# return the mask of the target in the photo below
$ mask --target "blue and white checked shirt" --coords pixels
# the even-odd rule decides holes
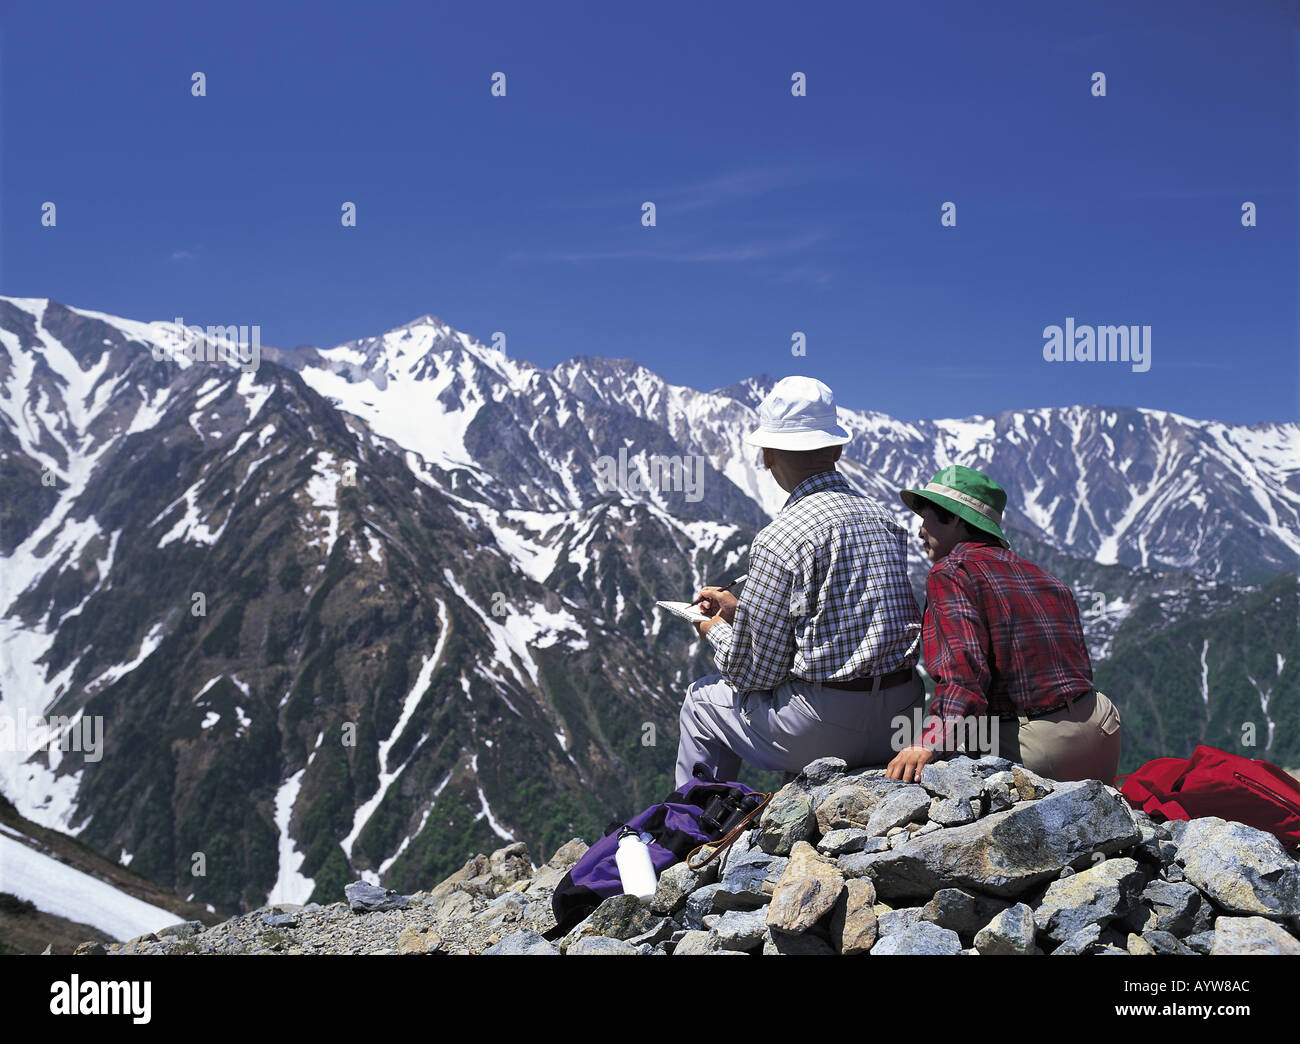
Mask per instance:
[[[772,688],[793,676],[810,681],[841,681],[887,673],[916,664],[920,653],[921,615],[907,577],[904,532],[872,499],[855,491],[841,474],[833,470],[810,476],[795,487],[778,516],[758,533],[750,546],[748,575],[732,626],[719,619],[707,632],[719,672],[737,692]]]

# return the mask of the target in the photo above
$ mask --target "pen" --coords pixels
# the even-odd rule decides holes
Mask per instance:
[[[747,579],[747,573],[733,580],[717,590],[724,591],[728,590],[733,586]],[[690,603],[689,606],[695,606],[705,597],[702,595]]]

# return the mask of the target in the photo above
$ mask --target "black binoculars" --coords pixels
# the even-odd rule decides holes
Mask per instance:
[[[700,824],[706,829],[723,836],[739,825],[744,818],[757,807],[761,799],[758,795],[745,795],[721,794],[713,797],[708,800],[700,817]]]

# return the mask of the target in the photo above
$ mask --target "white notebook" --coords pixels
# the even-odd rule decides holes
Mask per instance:
[[[660,600],[656,601],[656,605],[681,618],[696,623],[712,619],[699,611],[698,607],[685,602]]]

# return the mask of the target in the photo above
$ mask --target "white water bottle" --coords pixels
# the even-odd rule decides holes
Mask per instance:
[[[654,898],[657,888],[657,880],[647,843],[630,827],[623,827],[618,836],[618,848],[616,854],[616,864],[619,872],[624,894],[632,894],[644,899]]]

